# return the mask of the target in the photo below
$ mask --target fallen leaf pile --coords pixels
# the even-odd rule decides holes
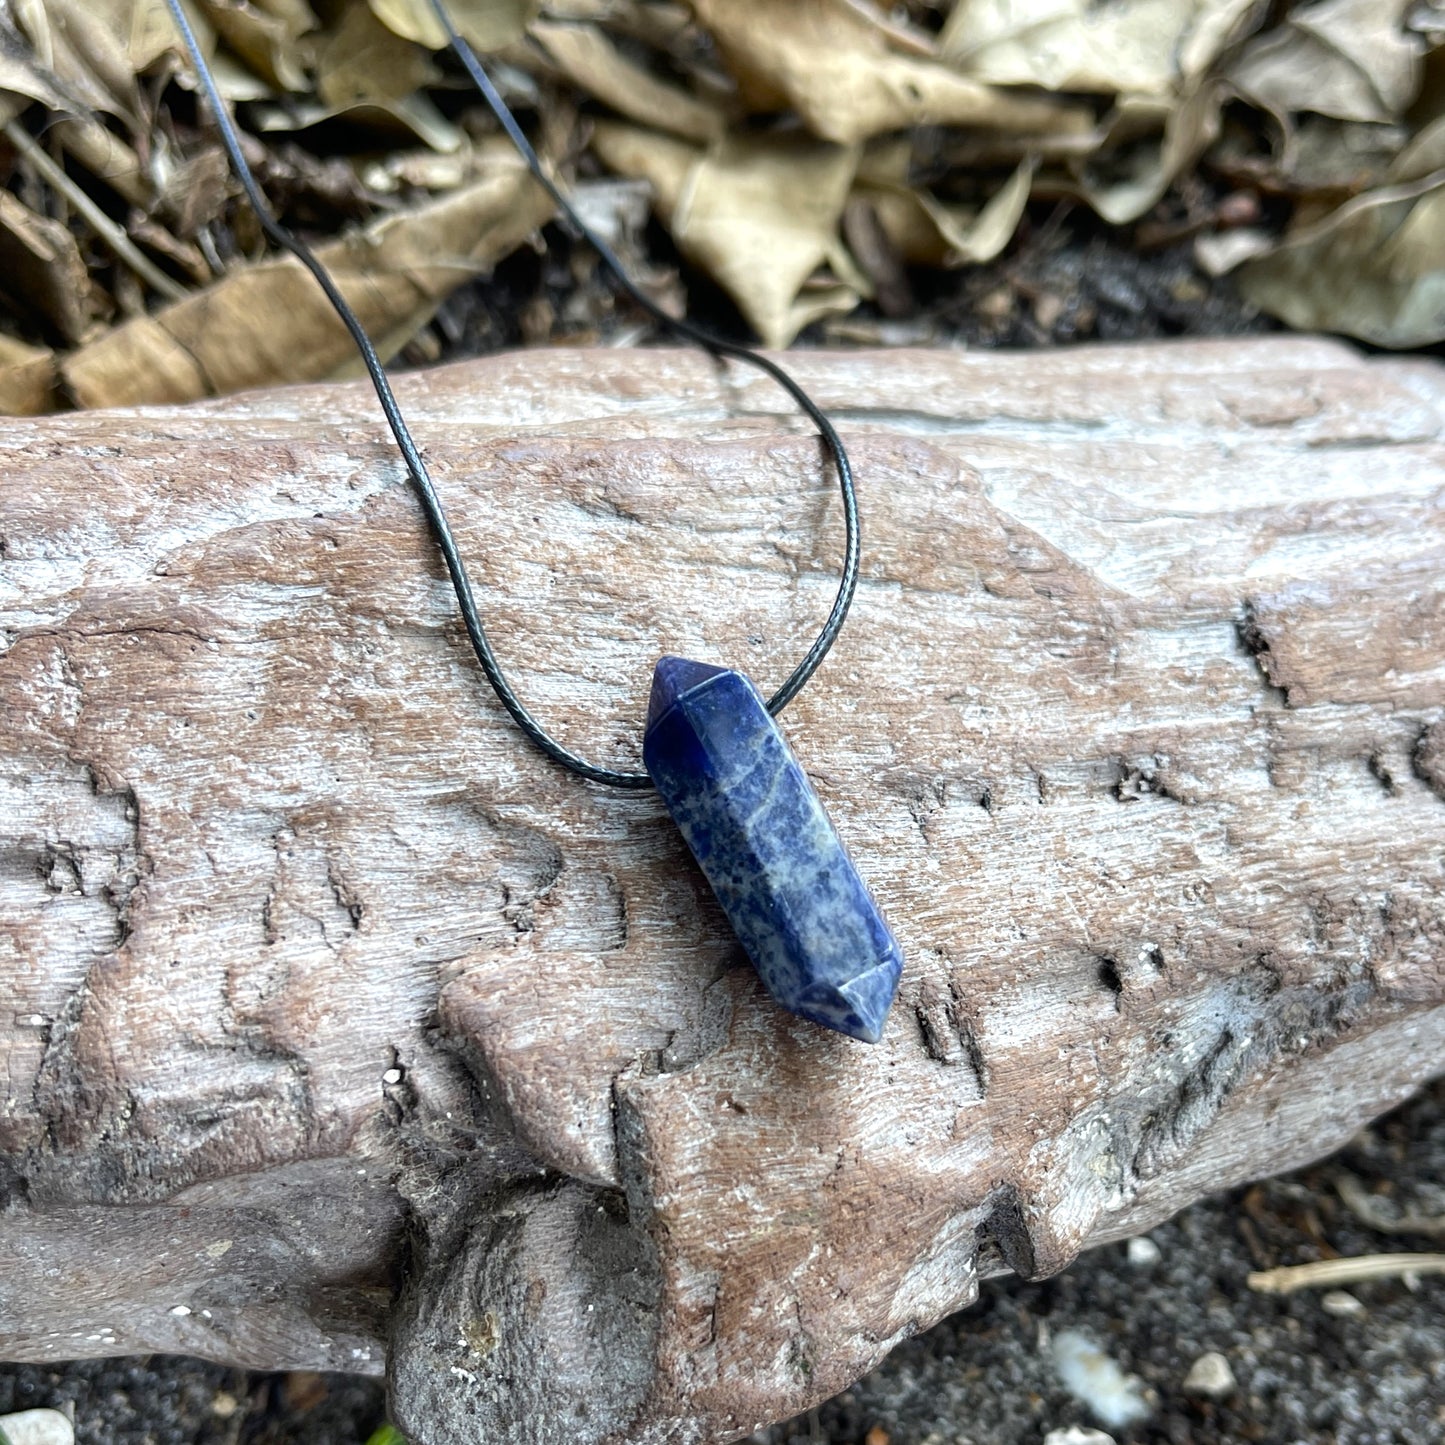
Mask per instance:
[[[1203,272],[1232,274],[1245,301],[1292,326],[1333,330],[1391,348],[1445,340],[1445,0],[913,0],[887,8],[870,0],[449,0],[455,22],[481,51],[546,161],[662,301],[679,306],[677,276],[648,259],[642,198],[688,264],[715,280],[766,345],[787,346],[806,325],[870,304],[884,318],[908,313],[911,273],[977,267],[1004,253],[1026,213],[1081,207],[1141,242],[1190,242]],[[269,250],[230,173],[162,0],[0,0],[0,412],[173,400],[355,372],[350,343],[299,266]],[[386,356],[436,354],[439,310],[453,292],[537,240],[552,210],[446,52],[430,0],[186,0],[189,12],[276,210],[317,246]]]

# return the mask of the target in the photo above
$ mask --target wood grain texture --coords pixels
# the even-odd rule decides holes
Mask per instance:
[[[1205,1191],[1320,1155],[1441,1068],[1445,1019],[1445,371],[1297,337],[1004,356],[918,352],[790,357],[854,449],[866,528],[863,578],[850,627],[785,724],[906,949],[904,985],[882,1044],[869,1049],[782,1015],[764,996],[655,799],[587,787],[529,752],[479,677],[411,492],[364,389],[305,387],[177,408],[0,423],[0,1070],[0,1356],[21,1360],[166,1349],[259,1365],[390,1369],[398,1418],[414,1440],[697,1442],[728,1439],[843,1387],[902,1338],[970,1300],[983,1274],[1056,1272],[1086,1246],[1144,1229]],[[476,576],[492,635],[524,698],[587,756],[635,766],[651,661],[662,651],[730,661],[775,684],[805,648],[830,602],[841,525],[817,444],[770,383],[676,352],[560,352],[500,357],[399,381]]]

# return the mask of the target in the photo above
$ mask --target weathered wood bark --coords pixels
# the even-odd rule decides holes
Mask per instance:
[[[791,358],[854,446],[868,534],[854,621],[787,724],[904,943],[909,967],[884,1043],[871,1050],[785,1017],[765,999],[654,799],[585,787],[527,750],[478,675],[412,496],[364,390],[316,388],[239,397],[200,407],[3,424],[0,936],[0,1354],[15,1360],[166,1349],[249,1363],[380,1370],[389,1346],[397,1410],[417,1441],[723,1440],[844,1386],[900,1338],[969,1300],[982,1273],[1058,1271],[1084,1246],[1146,1228],[1202,1192],[1322,1153],[1440,1068],[1445,1030],[1445,373],[1425,361],[1363,360],[1333,343],[1281,339],[1016,356],[915,353]],[[521,691],[573,746],[631,762],[652,659],[661,650],[736,660],[774,681],[806,645],[833,592],[839,514],[814,441],[769,384],[687,354],[609,352],[508,356],[401,382],[472,562],[497,644]]]

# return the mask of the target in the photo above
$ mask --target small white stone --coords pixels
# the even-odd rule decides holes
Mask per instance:
[[[182,1304],[178,1304],[170,1309],[169,1313],[173,1316],[180,1317],[184,1317],[189,1316],[192,1312],[189,1306]]]
[[[403,1069],[394,1067],[385,1071],[382,1076],[382,1082],[386,1085],[396,1085],[403,1081],[404,1075]]]
[[[1043,1445],[1116,1445],[1114,1437],[1101,1430],[1074,1425],[1063,1429],[1050,1430],[1044,1438]]]
[[[1195,1360],[1184,1380],[1183,1387],[1185,1392],[1217,1399],[1230,1395],[1238,1388],[1230,1363],[1222,1353],[1211,1351],[1203,1354]]]
[[[1152,1412],[1142,1381],[1126,1372],[1088,1337],[1077,1331],[1065,1330],[1053,1337],[1051,1349],[1060,1380],[1073,1396],[1088,1408],[1106,1427],[1119,1428],[1145,1420]]]
[[[213,1397],[210,1408],[212,1413],[218,1418],[224,1420],[234,1417],[241,1408],[240,1402],[234,1395],[227,1391],[219,1391]]]
[[[1150,1269],[1159,1263],[1162,1257],[1162,1252],[1157,1244],[1149,1236],[1140,1236],[1127,1241],[1127,1261],[1131,1266],[1141,1269]]]
[[[35,1409],[0,1417],[0,1435],[12,1445],[74,1445],[74,1431],[70,1420],[59,1411],[50,1409]]]
[[[1327,1312],[1333,1315],[1344,1317],[1357,1317],[1366,1313],[1366,1308],[1356,1296],[1344,1290],[1331,1290],[1321,1296],[1320,1305]]]

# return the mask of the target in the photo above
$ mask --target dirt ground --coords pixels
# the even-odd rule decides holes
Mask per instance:
[[[1030,206],[1010,247],[997,260],[956,273],[910,268],[900,276],[901,293],[891,298],[903,315],[890,317],[878,302],[866,303],[847,317],[813,325],[798,338],[798,346],[954,345],[1013,348],[1178,336],[1221,336],[1283,329],[1241,300],[1230,277],[1209,277],[1196,267],[1188,238],[1146,246],[1137,233],[1108,228],[1080,206]],[[588,249],[549,225],[544,254],[523,248],[499,264],[488,283],[464,287],[443,303],[433,328],[442,345],[415,344],[402,353],[401,364],[427,365],[524,345],[648,342],[657,330],[631,310],[618,311],[614,290]],[[678,302],[685,296],[687,317],[734,341],[753,342],[732,301],[704,273],[689,265],[660,226],[651,222],[639,240],[639,256],[654,276],[674,277]]]

